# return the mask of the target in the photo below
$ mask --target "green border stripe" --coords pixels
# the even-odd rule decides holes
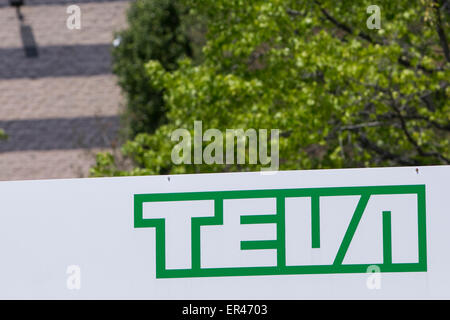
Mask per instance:
[[[252,241],[241,241],[240,246],[241,250],[250,250],[269,249],[277,249],[278,245],[278,241],[276,240],[256,240]]]
[[[320,248],[320,201],[319,196],[315,195],[311,197],[311,224],[312,248]]]
[[[276,223],[277,221],[277,215],[270,214],[272,215],[246,215],[240,216],[240,224],[259,224]]]
[[[382,215],[383,233],[383,264],[392,264],[392,246],[391,215],[391,211],[383,211]]]
[[[333,265],[341,265],[343,261],[352,239],[366,207],[370,196],[366,193],[362,194],[349,225],[334,261]]]

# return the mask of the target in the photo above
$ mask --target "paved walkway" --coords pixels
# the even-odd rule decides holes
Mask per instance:
[[[95,162],[95,153],[101,150],[108,150],[117,143],[117,135],[122,97],[115,78],[111,73],[111,62],[110,51],[114,32],[125,27],[126,21],[125,13],[130,1],[123,0],[26,0],[22,12],[24,19],[21,23],[14,8],[9,7],[8,0],[0,0],[0,128],[4,129],[9,136],[8,141],[0,141],[0,180],[12,180],[87,177],[90,166]],[[81,9],[81,30],[70,30],[66,28],[66,7],[71,4],[78,4]],[[36,46],[38,57],[25,57],[34,41]]]

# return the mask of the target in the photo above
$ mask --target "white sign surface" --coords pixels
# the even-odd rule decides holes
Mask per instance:
[[[450,298],[450,166],[296,171],[282,171],[275,174],[241,173],[85,179],[0,182],[0,298],[79,299],[339,299]]]

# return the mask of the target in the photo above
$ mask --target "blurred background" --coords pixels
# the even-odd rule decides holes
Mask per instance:
[[[259,165],[174,165],[171,160],[172,142],[169,135],[178,128],[185,128],[193,132],[193,121],[203,120],[203,132],[209,128],[280,129],[280,170],[382,166],[408,166],[449,164],[450,154],[450,74],[449,27],[450,3],[445,0],[351,1],[231,0],[24,0],[0,0],[0,180],[10,180],[183,173],[244,171],[259,170]],[[68,5],[78,5],[81,11],[81,28],[72,30],[66,27]],[[366,9],[372,5],[380,6],[379,16]],[[378,19],[380,27],[370,27]]]
[[[111,45],[114,32],[126,27],[126,10],[130,1],[98,0],[87,1],[29,0],[20,9],[21,19],[17,13],[16,7],[11,6],[9,0],[0,0],[0,126],[8,136],[7,140],[0,142],[0,180],[86,177],[90,168],[95,162],[95,152],[109,149],[116,143],[119,120],[121,94],[111,67]],[[73,3],[79,5],[82,13],[82,30],[70,30],[65,26],[68,15],[66,11],[67,5]]]

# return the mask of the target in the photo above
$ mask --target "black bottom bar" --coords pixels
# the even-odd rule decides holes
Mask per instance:
[[[134,316],[144,319],[275,319],[300,319],[315,318],[319,319],[336,318],[346,319],[350,318],[361,319],[369,315],[382,316],[387,312],[392,316],[398,313],[403,320],[407,317],[431,312],[435,314],[446,313],[450,305],[449,301],[347,301],[338,301],[334,300],[320,301],[313,300],[299,301],[272,300],[268,301],[258,300],[238,300],[232,301],[218,300],[176,300],[172,301],[162,300],[141,301],[119,300],[98,301],[94,300],[82,301],[78,300],[66,301],[31,301],[0,301],[0,307],[3,313],[9,309],[18,315],[24,312],[29,312],[33,314],[59,315],[59,319],[69,316],[97,316],[113,316],[120,319],[122,314],[127,317],[123,319],[130,319]]]

